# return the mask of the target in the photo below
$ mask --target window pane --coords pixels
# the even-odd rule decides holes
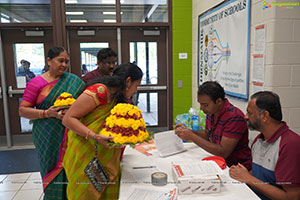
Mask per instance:
[[[3,23],[22,23],[43,22],[51,22],[50,0],[30,0],[32,1],[24,0],[18,0],[14,1],[8,0],[0,0],[0,11],[1,15],[0,22]]]
[[[158,75],[157,70],[158,70],[157,49],[157,42],[130,42],[130,62],[135,62],[142,70],[144,75],[143,76],[141,84],[157,84],[157,79]]]
[[[121,0],[121,21],[124,22],[168,22],[168,9],[167,0]]]
[[[16,76],[17,88],[25,88],[27,82],[28,82],[33,78],[40,75],[46,71],[45,62],[44,47],[43,43],[16,43],[15,45],[14,43],[15,61],[15,70]]]
[[[65,0],[66,8],[66,21],[69,22],[74,23],[78,23],[97,22],[112,23],[116,22],[116,13],[115,0],[96,0],[98,1],[92,0]]]
[[[107,42],[101,42],[97,43],[80,43],[81,59],[81,66],[82,76],[86,74],[88,72],[93,70],[97,68],[97,55],[98,51],[104,48],[108,48],[109,47],[109,43]]]
[[[158,103],[157,105],[158,99],[158,93],[138,93],[138,99],[137,104],[138,108],[142,110],[142,112],[143,118],[147,126],[152,125],[150,126],[154,126],[158,125]]]

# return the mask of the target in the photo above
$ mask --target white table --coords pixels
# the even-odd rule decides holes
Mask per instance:
[[[132,185],[137,185],[147,187],[154,189],[158,187],[162,188],[165,187],[172,187],[174,181],[171,170],[171,162],[177,161],[181,162],[184,161],[188,162],[199,161],[204,158],[212,155],[193,143],[184,143],[185,147],[187,151],[174,155],[164,158],[159,157],[158,153],[155,150],[152,156],[147,156],[129,147],[126,147],[121,164],[122,168],[122,175],[120,183],[120,194],[119,199],[122,200],[126,199],[126,197]],[[224,199],[236,200],[244,199],[242,200],[251,199],[259,199],[251,189],[246,186],[246,184],[242,183],[230,178],[228,172],[228,168],[224,170],[225,173],[221,177],[222,182],[221,187],[221,193],[202,194],[184,195],[179,195],[178,199]],[[166,186],[154,186],[146,181],[136,181],[132,174],[132,166],[152,166],[155,165],[159,170],[168,174],[168,180],[169,184]],[[139,176],[144,176],[150,181],[151,174],[143,174]]]

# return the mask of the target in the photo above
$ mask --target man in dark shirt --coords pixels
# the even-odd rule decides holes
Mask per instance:
[[[98,65],[97,69],[96,69],[85,74],[82,78],[82,80],[86,83],[88,83],[96,78],[103,77],[101,76],[108,75],[112,75],[112,73],[117,63],[116,58],[117,60],[117,53],[116,53],[110,48],[103,48],[105,49],[101,49],[97,54],[97,65]]]
[[[35,77],[35,74],[31,71],[30,70],[30,64],[32,64],[28,61],[23,59],[23,60],[20,61],[21,65],[22,66],[18,67],[18,71],[17,76],[25,76],[26,78],[26,83],[28,82]]]
[[[225,93],[223,87],[218,83],[214,81],[207,81],[200,86],[198,90],[198,101],[200,104],[200,108],[206,115],[206,126],[204,131],[195,131],[187,129],[181,124],[175,126],[175,133],[184,140],[193,142],[208,152],[215,155],[223,157],[225,159],[228,166],[235,165],[239,163],[243,163],[249,171],[251,168],[251,152],[248,143],[248,130],[247,123],[241,110],[231,104],[225,97]]]

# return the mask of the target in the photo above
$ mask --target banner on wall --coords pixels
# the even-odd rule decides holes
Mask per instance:
[[[229,0],[219,5],[211,10],[199,16],[198,47],[198,77],[199,85],[206,81],[218,81],[223,86],[226,93],[228,95],[244,99],[248,99],[248,83],[249,55],[250,14],[250,0]]]

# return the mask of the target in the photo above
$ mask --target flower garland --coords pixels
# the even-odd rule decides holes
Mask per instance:
[[[113,143],[118,144],[134,144],[141,143],[150,139],[149,133],[146,129],[146,125],[142,117],[142,111],[137,107],[133,105],[124,103],[119,103],[111,110],[111,114],[106,118],[106,122],[103,128],[99,133],[106,136],[113,136]]]
[[[54,107],[70,106],[71,105],[75,102],[75,100],[72,96],[72,94],[65,92],[63,92],[56,100],[54,103]]]

